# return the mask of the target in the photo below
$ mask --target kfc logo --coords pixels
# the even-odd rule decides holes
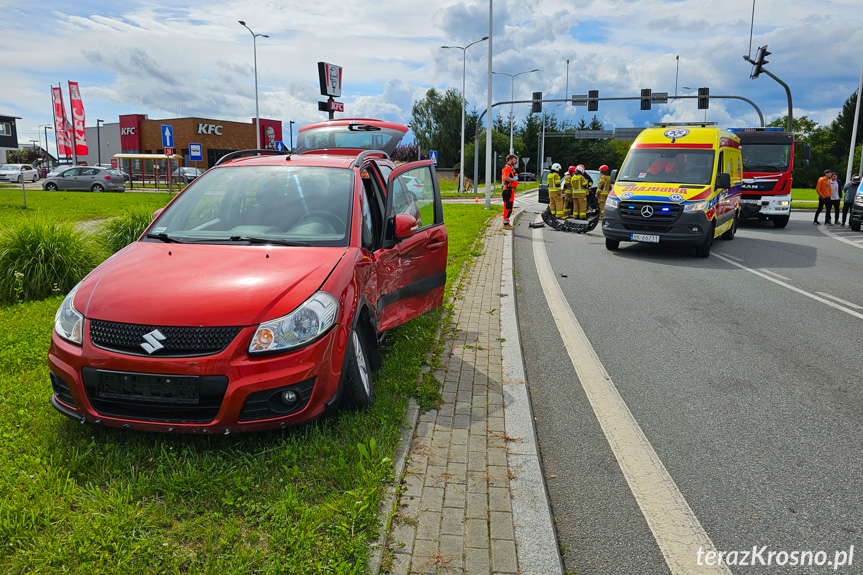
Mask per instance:
[[[337,97],[341,97],[342,71],[342,67],[323,62],[318,62],[319,72],[319,78],[321,86],[321,94],[326,96]]]
[[[134,127],[126,127],[121,129],[121,136],[134,136],[136,133],[136,128]]]
[[[213,134],[221,136],[222,125],[205,124],[199,123],[197,132],[198,134],[213,135]]]

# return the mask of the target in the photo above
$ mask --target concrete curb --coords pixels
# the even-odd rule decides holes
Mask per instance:
[[[546,575],[563,574],[563,567],[542,471],[534,425],[534,420],[526,383],[519,333],[512,258],[513,246],[513,234],[507,234],[504,242],[503,265],[501,281],[501,306],[501,325],[503,373],[505,404],[506,434],[511,438],[521,438],[508,449],[507,460],[511,475],[510,482],[512,511],[514,523],[520,573],[526,575]],[[520,210],[515,216],[516,221],[524,210]]]

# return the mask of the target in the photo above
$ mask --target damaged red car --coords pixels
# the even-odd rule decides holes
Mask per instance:
[[[448,243],[435,167],[427,160],[396,166],[389,157],[409,128],[401,124],[365,119],[343,119],[302,127],[294,154],[225,157],[159,211],[142,236],[96,268],[67,295],[57,312],[48,359],[55,409],[80,422],[150,431],[222,434],[285,427],[314,420],[346,403],[363,408],[372,404],[374,397],[372,372],[380,363],[379,341],[384,332],[443,304]],[[425,194],[415,194],[420,183]]]

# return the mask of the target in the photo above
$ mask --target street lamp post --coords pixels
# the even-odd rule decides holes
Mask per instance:
[[[441,46],[442,49],[461,49],[463,52],[463,81],[462,90],[461,131],[460,166],[459,192],[464,192],[464,159],[465,137],[465,108],[466,104],[465,93],[466,63],[466,49],[473,45],[488,40],[488,35],[481,39],[473,42],[463,47],[459,46]]]
[[[293,121],[289,121],[289,136],[290,150],[293,151],[293,126],[295,122]]]
[[[676,67],[675,88],[675,98],[677,98],[678,94],[678,88],[679,66],[679,55],[676,55]]]
[[[243,26],[252,34],[253,38],[254,73],[255,79],[255,95],[256,117],[255,127],[256,131],[256,143],[257,149],[261,149],[261,132],[259,124],[258,88],[256,54],[256,38],[259,37],[269,38],[269,36],[264,34],[256,34],[248,27],[244,21],[237,21]]]
[[[53,132],[53,127],[51,126],[46,125],[45,124],[44,129],[46,144],[45,151],[46,153],[46,164],[50,164],[50,160],[47,156],[51,156],[50,155],[48,151],[48,143],[47,130],[51,128]]]
[[[104,123],[104,120],[98,119],[96,120],[97,124],[97,164],[101,164],[101,149],[100,128],[102,123]]]
[[[538,71],[538,69],[532,69],[534,70],[525,71],[514,74],[505,73],[501,72],[491,72],[494,74],[505,75],[511,77],[511,102],[510,125],[510,144],[509,153],[512,154],[514,153],[513,142],[513,129],[514,119],[513,114],[514,88],[514,80],[517,76]]]

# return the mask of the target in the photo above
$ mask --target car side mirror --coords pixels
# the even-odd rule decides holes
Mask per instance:
[[[161,214],[165,208],[160,208],[153,213],[152,220],[150,221],[155,221]]]
[[[618,170],[614,169],[616,170],[612,170],[610,176],[610,182],[613,184],[616,180],[618,174]]]
[[[729,173],[723,173],[718,174],[716,184],[716,188],[723,189],[729,189],[731,186],[731,178]]]
[[[408,238],[415,234],[418,228],[418,224],[417,220],[413,215],[407,214],[397,214],[395,217],[395,235],[396,239],[403,239]]]

